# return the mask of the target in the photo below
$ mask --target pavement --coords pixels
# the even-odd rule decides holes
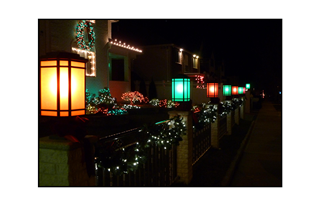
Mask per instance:
[[[246,144],[241,150],[238,156],[238,160],[231,177],[226,186],[235,187],[282,187],[282,120],[281,116],[282,114],[281,109],[277,111],[274,105],[271,101],[265,100],[262,103],[262,107],[259,112],[247,137]],[[275,105],[279,108],[282,105]]]

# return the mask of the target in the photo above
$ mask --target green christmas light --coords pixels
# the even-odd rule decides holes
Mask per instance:
[[[250,89],[250,84],[248,82],[246,85],[246,89]]]

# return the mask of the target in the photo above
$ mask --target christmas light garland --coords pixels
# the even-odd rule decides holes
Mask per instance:
[[[88,20],[82,20],[77,24],[76,29],[76,36],[78,48],[83,49],[89,51],[94,47],[96,38],[92,21]],[[89,29],[88,33],[90,40],[87,44],[85,40],[84,41],[85,28],[87,28]]]
[[[206,124],[210,123],[214,123],[217,117],[218,109],[214,106],[215,105],[202,103],[202,106],[193,106],[192,110],[190,110],[194,113],[192,114],[193,120],[193,128],[195,131],[198,130],[202,129]]]
[[[181,135],[185,134],[186,128],[185,121],[180,116],[176,116],[171,119],[155,125],[151,127],[145,126],[141,128],[138,132],[141,140],[130,144],[126,146],[122,146],[122,139],[116,139],[111,142],[109,142],[107,146],[102,144],[103,146],[97,148],[95,161],[98,168],[105,168],[109,172],[111,172],[115,175],[119,175],[126,174],[130,171],[134,171],[138,169],[140,165],[146,161],[148,157],[146,149],[155,145],[164,149],[170,149],[174,145],[179,145],[179,143],[182,139]]]
[[[150,101],[149,102],[150,104],[154,106],[156,106],[168,108],[173,108],[173,107],[177,108],[180,104],[178,102],[174,102],[171,100],[163,99],[165,100],[153,99]]]

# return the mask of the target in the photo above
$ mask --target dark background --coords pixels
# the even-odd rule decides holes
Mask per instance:
[[[213,53],[217,62],[225,61],[225,76],[238,76],[240,82],[249,83],[258,90],[264,89],[266,93],[273,93],[277,90],[281,91],[282,81],[282,19],[120,19],[119,22],[112,24],[113,39],[118,39],[136,47],[157,44],[170,44],[172,43],[189,51],[197,54],[201,57],[208,57]]]

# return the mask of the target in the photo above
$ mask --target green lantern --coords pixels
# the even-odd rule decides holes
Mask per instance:
[[[183,102],[191,101],[190,100],[190,79],[188,76],[181,74],[174,78],[172,80],[172,101]]]
[[[250,84],[248,82],[246,85],[246,89],[250,89]]]
[[[223,85],[223,95],[226,96],[231,96],[231,85]]]
[[[238,87],[238,94],[243,94],[243,87]]]

